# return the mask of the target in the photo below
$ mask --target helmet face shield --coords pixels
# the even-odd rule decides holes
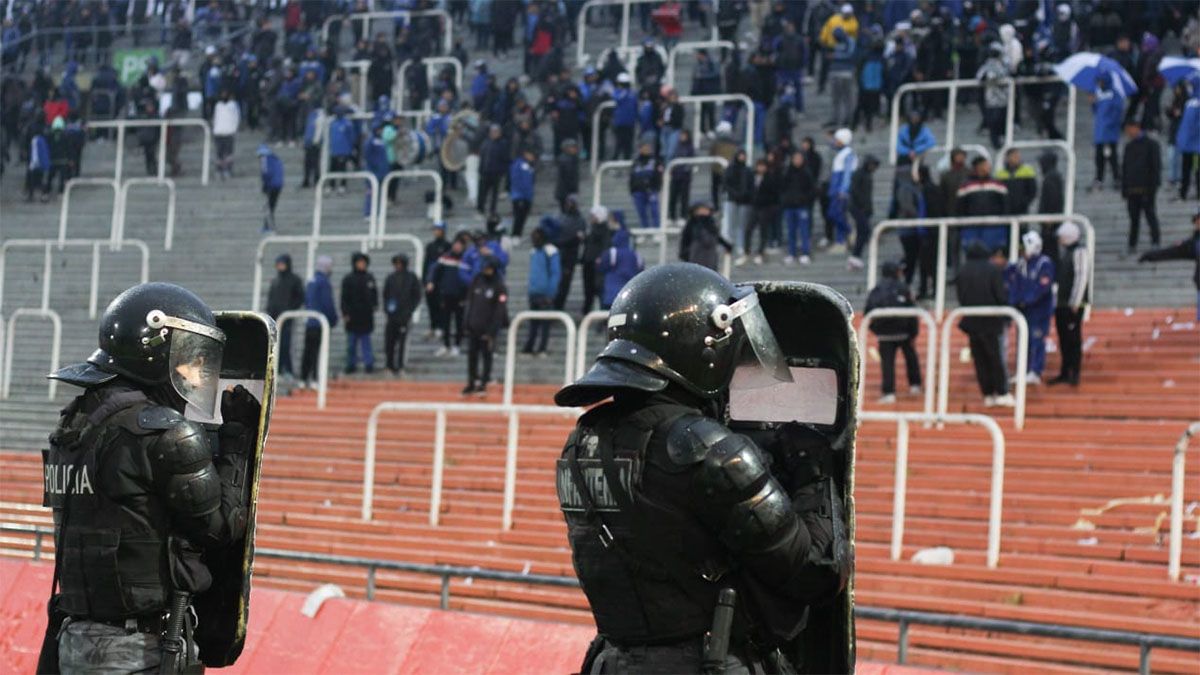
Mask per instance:
[[[170,333],[170,349],[168,367],[169,379],[174,390],[191,405],[207,417],[216,417],[220,374],[225,336],[219,329],[176,317],[169,316],[158,310],[154,310],[147,316],[147,323],[151,328],[160,330],[159,336],[164,337]]]
[[[757,295],[752,289],[726,308],[718,308],[714,314],[714,320],[720,328],[722,323],[729,325],[736,322],[741,324],[753,352],[762,368],[777,381],[789,383],[794,381],[783,353],[766,318]]]

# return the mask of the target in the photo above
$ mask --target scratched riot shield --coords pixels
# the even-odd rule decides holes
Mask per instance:
[[[257,500],[262,456],[274,400],[277,365],[277,326],[266,314],[244,311],[216,311],[216,323],[226,336],[220,376],[222,391],[241,385],[261,404],[257,433],[251,451],[247,453],[244,474],[249,496],[246,533],[242,541],[224,548],[206,551],[202,558],[214,578],[211,588],[193,597],[193,606],[198,619],[194,636],[202,662],[209,667],[223,667],[234,663],[243,649],[248,618],[253,560]]]
[[[821,457],[819,473],[829,477],[828,503],[835,520],[835,553],[826,563],[846,580],[835,601],[808,607],[803,629],[791,639],[784,653],[800,673],[851,673],[855,664],[853,545],[854,537],[854,469],[859,353],[848,300],[828,286],[802,282],[753,282],[762,307],[795,381],[786,384],[772,378],[751,358],[736,371],[729,389],[728,414],[730,428],[751,437],[763,448],[784,439],[786,448],[801,448],[806,456]]]

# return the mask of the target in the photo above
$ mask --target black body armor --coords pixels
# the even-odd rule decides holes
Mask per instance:
[[[245,495],[236,486],[235,463],[230,456],[214,460],[206,429],[170,408],[154,404],[143,390],[118,377],[89,389],[65,408],[44,457],[44,505],[54,509],[61,575],[58,609],[70,615],[95,620],[113,620],[164,611],[171,588],[195,592],[206,590],[212,579],[199,561],[199,549],[222,545],[239,538],[245,529]]]

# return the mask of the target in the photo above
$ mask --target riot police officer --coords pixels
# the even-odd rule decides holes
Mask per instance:
[[[584,413],[570,436],[557,467],[557,492],[567,525],[575,570],[590,604],[599,632],[584,661],[583,672],[792,672],[786,646],[805,626],[805,607],[834,599],[845,581],[834,514],[822,506],[829,497],[815,471],[782,439],[761,446],[724,425],[722,409],[734,371],[739,365],[764,369],[766,381],[791,380],[790,371],[753,288],[737,287],[715,272],[691,263],[658,266],[635,277],[619,294],[608,318],[608,344],[585,376],[556,393],[557,405],[583,406],[613,399]],[[718,607],[736,593],[736,609],[726,635],[716,635]],[[711,648],[727,641],[728,649]]]
[[[186,598],[207,589],[214,580],[200,555],[238,542],[246,531],[249,493],[246,454],[254,447],[261,406],[242,386],[222,393],[218,390],[225,337],[205,303],[187,289],[164,283],[145,283],[124,291],[107,307],[99,326],[99,348],[84,362],[63,368],[49,376],[85,389],[63,410],[44,459],[45,504],[53,508],[56,530],[56,594],[51,601],[51,621],[38,672],[158,671],[162,662],[188,663],[193,651],[179,636],[191,633]],[[216,419],[218,406],[223,422],[218,429],[219,455],[200,421]]]

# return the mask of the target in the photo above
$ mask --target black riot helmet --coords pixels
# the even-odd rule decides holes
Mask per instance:
[[[558,405],[586,405],[604,399],[619,388],[658,392],[672,382],[698,397],[713,399],[728,385],[739,362],[752,354],[772,378],[789,382],[793,379],[752,287],[736,286],[715,271],[689,262],[656,266],[634,277],[615,298],[607,323],[609,342],[587,374],[555,395]]]
[[[179,396],[199,410],[210,416],[215,414],[225,335],[216,325],[213,313],[201,299],[189,290],[170,283],[150,282],[129,288],[114,299],[104,312],[99,325],[99,347],[87,361],[102,372],[125,377],[147,387],[169,384]]]

